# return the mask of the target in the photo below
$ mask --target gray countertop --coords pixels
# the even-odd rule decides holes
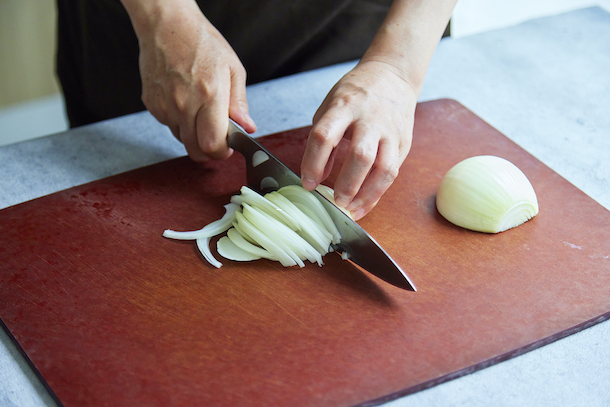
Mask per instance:
[[[513,27],[462,38],[443,40],[435,53],[420,100],[447,98],[456,99],[605,207],[610,209],[610,14],[600,8],[590,8],[556,16],[538,19]],[[513,359],[421,392],[387,403],[391,407],[422,406],[609,406],[610,399],[610,322],[603,322],[583,331]],[[46,137],[0,148],[0,209],[90,181],[183,155],[186,150],[147,113],[139,113]],[[251,114],[259,126],[258,136],[307,125],[329,89],[355,63],[348,63],[249,86],[248,91]],[[53,406],[53,402],[4,331],[0,330],[0,406]]]

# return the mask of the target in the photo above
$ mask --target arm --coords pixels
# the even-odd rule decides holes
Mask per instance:
[[[410,149],[415,108],[431,58],[445,28],[457,0],[395,0],[386,18],[367,51],[355,68],[344,76],[330,92],[316,113],[301,166],[303,185],[306,189],[313,189],[328,176],[332,168],[334,149],[343,137],[351,139],[347,157],[335,183],[335,197],[337,204],[350,210],[356,219],[360,219],[373,208],[393,182]]]
[[[169,2],[162,0],[121,0],[128,13],[139,41],[140,53],[139,59],[143,90],[142,98],[146,107],[157,120],[167,125],[178,139],[183,142],[190,157],[198,162],[209,158],[222,159],[228,157],[232,152],[227,145],[226,138],[229,116],[248,131],[253,132],[257,129],[249,115],[246,97],[246,72],[238,57],[225,39],[205,17],[194,0],[177,0]]]

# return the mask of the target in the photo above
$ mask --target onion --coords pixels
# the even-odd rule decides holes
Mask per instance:
[[[261,256],[258,256],[250,252],[244,250],[239,247],[227,236],[222,236],[217,243],[217,249],[219,254],[225,258],[235,261],[251,261],[256,260],[261,258]]]
[[[301,187],[294,185],[289,185],[279,189],[278,192],[292,201],[299,209],[318,222],[319,225],[325,228],[333,237],[333,243],[338,244],[341,238],[341,237],[339,232],[327,211],[324,208],[322,204],[313,194]]]
[[[199,250],[206,260],[212,265],[217,268],[219,268],[223,265],[218,260],[214,258],[209,247],[209,245],[211,238],[209,237],[200,238],[196,239],[196,243]]]
[[[266,213],[290,226],[291,229],[298,230],[296,223],[293,218],[272,202],[246,186],[241,188],[241,204],[245,203],[258,208]]]
[[[320,184],[316,187],[316,191],[318,192],[336,206],[347,215],[352,219],[353,219],[351,212],[343,207],[337,206],[334,197],[334,190],[331,188],[325,185]]]
[[[278,261],[285,267],[296,266],[304,267],[306,261],[323,265],[322,257],[331,250],[331,243],[340,241],[341,237],[330,217],[320,202],[308,191],[299,186],[282,188],[279,192],[272,192],[263,196],[245,186],[240,189],[240,194],[231,197],[231,203],[225,206],[226,211],[223,217],[196,231],[180,232],[167,229],[162,235],[166,237],[183,240],[195,239],[200,251],[209,263],[216,267],[222,267],[221,263],[213,257],[209,245],[212,237],[227,232],[217,241],[217,253],[223,257],[235,261],[249,261],[262,258]]]
[[[239,224],[245,231],[251,237],[262,247],[271,253],[283,266],[288,267],[301,263],[300,258],[299,261],[295,260],[296,256],[291,256],[277,244],[254,226],[241,212],[236,213],[236,218]]]
[[[222,218],[207,225],[202,229],[195,231],[180,232],[168,229],[163,232],[163,236],[169,238],[180,240],[193,240],[215,236],[227,230],[231,227],[235,216],[235,212],[239,209],[239,204],[231,203],[224,206],[225,210],[225,213]]]
[[[464,160],[457,164],[447,172],[440,184],[436,199],[436,205],[440,214],[450,222],[458,226],[471,230],[489,233],[498,233],[520,225],[538,214],[539,209],[536,194],[531,184],[523,172],[508,160],[494,156],[476,156]]]
[[[237,226],[235,226],[227,231],[227,236],[233,243],[235,245],[244,251],[250,253],[254,256],[258,256],[258,258],[265,258],[273,260],[276,260],[274,256],[266,250],[246,240],[242,234],[244,232],[238,231]]]
[[[289,200],[282,195],[276,192],[271,192],[265,196],[294,218],[297,221],[300,228],[299,233],[305,240],[318,250],[319,253],[323,255],[328,252],[332,241],[332,235],[324,228],[320,228],[311,218],[307,216]]]

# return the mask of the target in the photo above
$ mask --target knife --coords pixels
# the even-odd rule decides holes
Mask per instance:
[[[343,253],[344,258],[383,280],[397,287],[416,292],[415,286],[404,271],[366,231],[340,209],[317,191],[312,191],[316,197],[326,209],[334,222],[342,237],[340,243],[332,245],[334,252]],[[300,177],[244,131],[239,125],[229,118],[228,139],[229,146],[243,155],[246,161],[247,177],[248,186],[259,192],[264,193],[289,185],[302,185]]]

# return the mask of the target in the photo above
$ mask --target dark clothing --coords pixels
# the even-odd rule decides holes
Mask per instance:
[[[246,68],[249,84],[358,58],[362,56],[389,10],[391,0],[201,0],[200,6],[204,14],[227,39]],[[73,127],[146,109],[141,100],[141,84],[138,62],[138,42],[127,14],[119,0],[58,0],[58,39],[57,70],[64,94],[69,119]]]

